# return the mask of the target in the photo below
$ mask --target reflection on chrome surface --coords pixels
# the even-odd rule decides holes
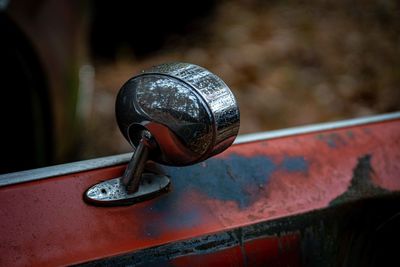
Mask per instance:
[[[175,165],[186,165],[201,161],[224,150],[232,144],[239,130],[239,109],[232,93],[225,83],[215,75],[205,69],[195,65],[184,63],[171,63],[154,67],[131,79],[122,87],[117,97],[116,110],[118,124],[125,137],[135,146],[139,141],[137,132],[144,128],[150,131],[158,144],[159,153],[154,153],[154,160],[160,163]]]
[[[143,76],[132,83],[137,83],[136,88],[136,105],[150,118],[154,121],[168,126],[184,143],[191,147],[194,152],[198,154],[204,153],[212,141],[212,119],[207,113],[207,107],[199,96],[196,96],[191,88],[177,80],[174,80],[169,77],[154,75],[149,76]]]

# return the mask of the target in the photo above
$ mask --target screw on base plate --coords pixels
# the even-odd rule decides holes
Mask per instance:
[[[113,206],[130,205],[145,200],[150,199],[168,191],[170,183],[170,179],[164,175],[149,173],[142,173],[138,189],[136,192],[130,193],[127,191],[121,177],[116,178],[96,184],[88,189],[84,194],[84,198],[87,203],[99,206]]]
[[[234,96],[226,84],[218,77],[204,68],[189,63],[170,63],[153,67],[128,80],[119,91],[116,102],[116,117],[120,130],[127,140],[136,148],[135,152],[122,177],[100,183],[88,189],[85,193],[85,199],[90,203],[98,205],[119,205],[130,204],[155,195],[168,189],[169,180],[166,176],[151,174],[143,174],[144,166],[148,158],[157,163],[173,166],[185,166],[200,162],[223,151],[232,144],[239,130],[239,110]]]

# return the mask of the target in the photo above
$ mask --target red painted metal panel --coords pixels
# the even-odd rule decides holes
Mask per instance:
[[[198,255],[189,255],[176,258],[171,261],[170,264],[177,267],[192,266],[255,266],[253,267],[262,266],[278,267],[293,266],[300,266],[300,243],[299,241],[300,233],[290,234],[282,236],[276,236],[256,239],[246,243],[242,246],[236,246],[226,249],[220,250],[210,253]]]
[[[257,239],[248,242],[243,246],[246,252],[247,262],[247,266],[269,266],[274,267],[297,266],[301,266],[300,253],[300,233],[294,233],[281,236],[269,237]]]
[[[198,255],[190,255],[181,257],[174,259],[171,263],[172,266],[181,267],[191,266],[195,267],[210,266],[236,266],[238,267],[245,266],[244,261],[244,255],[241,250],[240,246],[235,246],[224,250],[220,250],[213,253]]]
[[[390,121],[363,126],[235,145],[222,154],[201,164],[183,168],[164,168],[172,177],[172,188],[170,192],[152,200],[126,207],[101,208],[87,205],[82,198],[84,191],[93,184],[122,174],[124,166],[119,166],[73,174],[50,179],[0,188],[0,266],[48,266],[74,264],[134,251],[252,224],[321,209],[359,197],[368,197],[380,192],[400,191],[400,121]],[[241,261],[244,255],[256,254],[253,258],[268,261],[278,253],[274,244],[278,239],[272,238],[245,243],[244,249],[237,246],[216,252],[215,256],[198,260],[199,256],[175,258],[176,265],[185,265],[190,260],[217,265],[222,258]],[[354,178],[365,173],[368,179],[356,192]],[[289,236],[283,241],[296,248],[297,236]],[[299,251],[294,250],[287,255],[297,263]],[[265,259],[256,252],[261,246],[265,246]]]

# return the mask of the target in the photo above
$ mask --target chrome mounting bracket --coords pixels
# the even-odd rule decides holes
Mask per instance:
[[[157,146],[150,132],[146,130],[141,130],[139,143],[122,177],[116,178],[98,183],[91,187],[85,192],[84,197],[85,201],[91,204],[102,206],[129,205],[154,197],[168,190],[170,183],[170,179],[165,175],[143,172],[145,164],[148,158],[149,152],[157,148]]]
[[[171,181],[166,175],[144,172],[144,166],[148,160],[171,166],[186,166],[200,162],[223,151],[232,144],[239,130],[239,109],[233,94],[225,83],[218,77],[209,71],[199,66],[187,63],[170,63],[153,67],[128,80],[119,91],[116,102],[116,117],[120,130],[130,144],[135,147],[135,151],[122,177],[113,179],[96,184],[85,191],[84,198],[87,203],[100,206],[129,205],[155,196],[167,191]]]
[[[170,179],[166,176],[152,173],[143,173],[142,178],[140,182],[138,191],[131,193],[127,191],[125,186],[122,181],[122,177],[119,177],[96,184],[88,189],[85,193],[85,201],[91,204],[99,206],[114,206],[129,205],[146,200],[150,199],[168,191],[170,183]]]

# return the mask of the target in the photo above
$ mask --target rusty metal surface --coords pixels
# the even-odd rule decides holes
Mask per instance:
[[[308,262],[304,252],[306,241],[315,247],[329,246],[315,244],[315,233],[324,229],[313,216],[304,218],[302,214],[334,209],[363,198],[390,197],[400,192],[400,121],[390,121],[361,126],[235,145],[222,154],[205,162],[189,167],[164,167],[164,171],[171,176],[171,191],[155,199],[128,207],[104,208],[89,206],[82,201],[82,194],[91,184],[122,175],[124,166],[111,167],[0,188],[0,200],[2,204],[0,211],[0,266],[27,266],[38,265],[47,266],[76,264],[129,253],[147,253],[151,250],[210,235],[223,235],[231,231],[254,231],[255,235],[244,237],[244,243],[237,239],[235,244],[219,248],[216,243],[208,243],[214,250],[203,254],[197,251],[167,257],[169,264],[180,266],[202,261],[206,264],[218,265],[223,258],[225,263],[234,262],[239,266],[259,260],[263,260],[263,252],[267,253],[263,261],[268,261],[268,255],[273,259],[274,252],[285,239],[295,248],[277,256],[290,255],[295,261],[292,265]],[[287,220],[283,229],[279,224],[275,230],[281,236],[276,236],[270,225],[300,214],[302,227],[293,226],[293,220]],[[347,210],[336,220],[343,224],[348,216],[356,213],[352,210]],[[272,230],[256,232],[257,226]],[[317,225],[308,231],[308,224]],[[341,255],[341,250],[334,254]],[[286,234],[281,230],[288,229]]]
[[[127,163],[132,156],[132,153],[128,153],[117,155],[104,157],[76,162],[57,165],[30,170],[4,174],[0,174],[0,187],[6,186],[14,184],[50,178],[58,176],[70,174],[118,165],[121,164]],[[330,131],[346,127],[352,127],[387,121],[400,119],[400,112],[394,112],[385,114],[358,118],[340,121],[321,123],[271,131],[251,134],[239,135],[233,144],[239,144],[264,140],[268,140],[286,137],[303,134],[308,134],[325,131]]]

